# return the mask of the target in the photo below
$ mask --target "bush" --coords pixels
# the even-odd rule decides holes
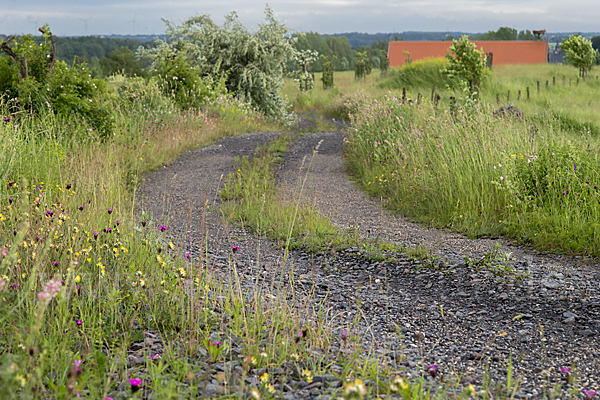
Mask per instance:
[[[418,60],[398,68],[391,69],[389,78],[379,85],[385,88],[396,89],[416,87],[421,87],[428,88],[434,85],[439,88],[445,88],[447,84],[451,84],[451,80],[445,76],[439,71],[447,65],[447,60],[440,58],[427,58],[429,59]]]
[[[18,59],[26,60],[28,75],[24,74],[22,66],[16,65],[15,61],[7,57],[0,57],[0,87],[3,95],[10,99],[17,99],[9,103],[13,111],[24,110],[34,113],[52,112],[57,115],[69,118],[75,117],[90,125],[101,134],[106,135],[112,133],[112,120],[109,104],[106,97],[106,85],[104,81],[92,78],[89,69],[85,63],[69,67],[63,62],[55,62],[49,28],[43,27],[45,40],[41,44],[37,45],[32,35],[25,35],[14,42],[11,50]]]

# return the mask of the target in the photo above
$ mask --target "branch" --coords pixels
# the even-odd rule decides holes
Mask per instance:
[[[5,41],[0,44],[0,49],[4,51],[19,67],[20,65],[19,72],[19,80],[22,81],[28,77],[28,67],[26,58],[23,55],[20,60],[18,57],[10,47],[12,41],[17,38],[17,35],[13,35]]]
[[[53,36],[51,31],[48,31],[49,38],[51,47],[50,50],[50,58],[49,69],[49,73],[51,73],[55,65],[56,59],[56,49],[55,40]],[[37,29],[44,35],[46,34],[46,30],[41,27]]]

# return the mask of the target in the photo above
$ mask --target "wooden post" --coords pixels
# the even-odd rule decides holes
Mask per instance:
[[[566,84],[565,82],[566,78],[565,75],[563,75],[563,86],[567,85]]]
[[[518,90],[518,95],[517,100],[520,100],[521,98],[521,90]]]
[[[540,92],[540,81],[537,81],[537,93],[539,96]]]
[[[510,103],[510,90],[508,90],[507,97],[507,103]]]
[[[553,76],[553,87],[556,83],[556,78],[557,77]]]
[[[433,85],[431,93],[431,100],[433,103],[434,99],[435,89],[435,85]]]
[[[549,88],[549,82],[550,81],[546,80],[546,87],[547,91]]]
[[[406,89],[407,88],[403,87],[402,94],[402,98],[403,102],[405,101],[406,97]]]
[[[497,105],[500,105],[500,97],[498,93],[496,96],[496,99]]]
[[[529,87],[525,88],[527,89],[527,100],[531,99],[530,98],[530,92]]]

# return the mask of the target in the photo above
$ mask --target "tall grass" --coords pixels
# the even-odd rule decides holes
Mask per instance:
[[[600,170],[598,166],[598,140],[589,136],[562,130],[560,122],[550,113],[535,125],[527,120],[498,118],[485,106],[475,109],[461,109],[456,111],[438,110],[426,104],[418,106],[395,97],[385,97],[379,100],[362,96],[356,98],[359,105],[352,106],[352,127],[348,140],[348,161],[350,168],[368,192],[388,199],[390,207],[419,221],[440,227],[447,227],[473,235],[506,235],[545,249],[594,255],[600,254],[600,239],[597,221],[600,209],[596,186],[600,184]]]

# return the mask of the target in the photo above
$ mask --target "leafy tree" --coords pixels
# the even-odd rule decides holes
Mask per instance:
[[[117,49],[112,51],[107,58],[103,58],[99,60],[102,72],[104,76],[109,76],[121,73],[129,77],[138,76],[144,77],[143,76],[147,75],[135,58],[135,54],[127,47],[120,47]]]
[[[517,30],[509,27],[501,27],[496,31],[489,31],[486,33],[474,36],[473,38],[476,40],[490,41],[495,40],[493,41],[499,40],[508,41],[517,40]]]
[[[267,7],[265,11],[265,20],[255,33],[251,33],[242,26],[235,13],[228,14],[223,25],[219,27],[206,15],[189,18],[179,25],[166,21],[168,41],[157,40],[155,49],[140,49],[138,53],[139,57],[148,57],[153,63],[152,68],[156,70],[161,58],[161,54],[183,55],[188,63],[195,68],[200,77],[224,77],[227,90],[271,117],[279,117],[287,114],[287,101],[280,91],[284,84],[283,78],[286,67],[293,55],[293,49],[287,34],[287,29],[276,20],[271,9]]]
[[[530,30],[523,30],[519,32],[518,36],[518,40],[523,41],[531,41],[536,40],[535,36],[533,34]]]
[[[560,45],[561,49],[565,51],[565,58],[570,61],[573,65],[579,69],[579,75],[584,78],[587,72],[596,61],[596,53],[593,48],[591,42],[578,34],[574,34],[565,39],[564,39]]]
[[[483,50],[477,50],[476,45],[470,41],[466,35],[463,35],[459,41],[453,40],[452,44],[446,57],[448,60],[448,65],[440,71],[448,77],[450,81],[456,82],[453,86],[456,88],[460,87],[462,83],[465,83],[472,97],[477,97],[480,86],[486,75],[486,57]]]
[[[304,50],[302,51],[296,51],[293,59],[295,64],[294,75],[294,79],[295,85],[301,93],[302,92],[311,91],[314,86],[314,76],[312,72],[312,66],[319,56],[318,52],[310,50]]]
[[[590,43],[591,41],[592,47],[596,50],[600,50],[600,36],[595,36],[591,38]]]

